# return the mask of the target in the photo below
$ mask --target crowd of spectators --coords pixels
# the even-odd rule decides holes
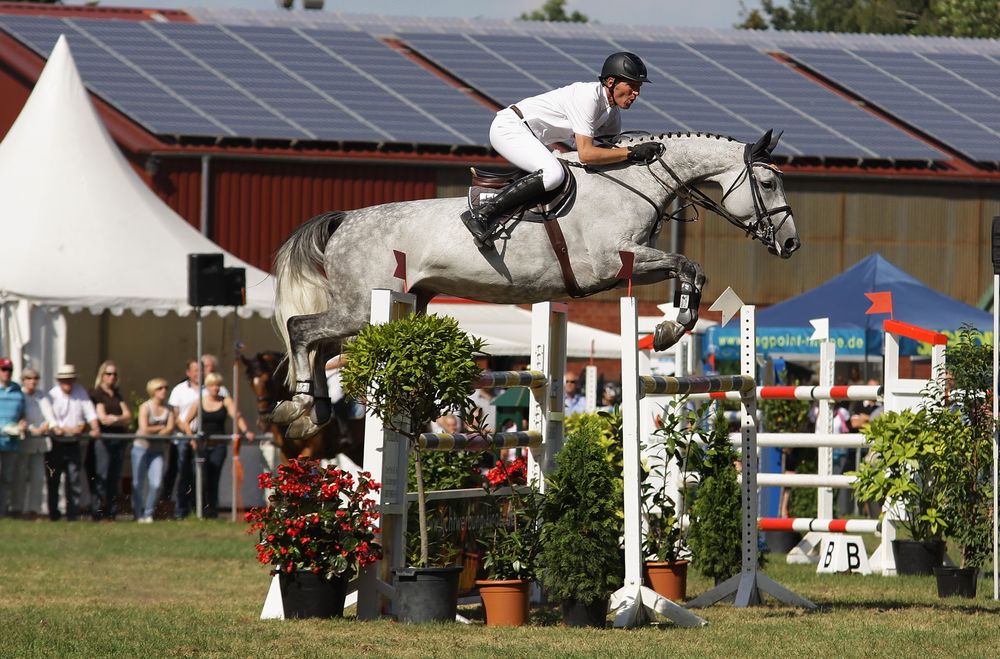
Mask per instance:
[[[255,439],[222,382],[214,355],[204,355],[201,360],[190,360],[186,365],[185,379],[168,392],[168,381],[157,377],[147,383],[148,398],[133,410],[118,388],[119,369],[113,361],[105,361],[98,367],[93,388],[88,391],[79,381],[75,366],[66,363],[56,371],[56,384],[47,391],[39,387],[39,372],[25,367],[19,384],[13,377],[14,365],[7,357],[0,358],[0,515],[24,519],[76,520],[87,515],[96,522],[118,518],[126,451],[131,447],[132,515],[138,523],[151,523],[158,509],[163,515],[183,519],[195,510],[195,462],[204,461],[203,517],[218,517],[219,484],[229,445],[227,425],[230,421],[249,441]],[[89,510],[80,510],[84,483],[89,493]],[[203,387],[198,388],[199,364],[204,375]]]

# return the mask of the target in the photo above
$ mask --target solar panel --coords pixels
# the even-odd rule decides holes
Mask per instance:
[[[224,133],[224,129],[122,62],[93,40],[74,28],[74,21],[27,16],[4,16],[0,17],[0,26],[46,59],[61,34],[66,34],[78,68],[85,83],[94,93],[132,118],[152,133],[166,135],[216,136]]]
[[[842,50],[806,49],[794,49],[790,53],[793,58],[876,105],[889,113],[955,149],[973,160],[996,162],[1000,156],[1000,138],[988,128],[973,122],[966,116],[921,90],[901,77],[879,68],[857,54]],[[897,63],[889,67],[910,77],[912,73],[905,73]]]
[[[844,98],[804,77],[771,57],[743,46],[698,45],[691,48],[730,72],[734,79],[743,81],[773,95],[776,102],[785,102],[799,113],[792,127],[786,128],[792,141],[801,141],[810,155],[859,155],[882,158],[926,160],[947,158],[944,154],[911,137],[902,131],[864,111]],[[782,121],[775,114],[775,103],[767,102],[762,105],[732,106],[757,124],[766,123],[768,117],[775,116],[775,123]],[[852,145],[845,148],[844,141]]]

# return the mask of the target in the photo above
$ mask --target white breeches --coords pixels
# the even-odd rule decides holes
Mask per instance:
[[[531,172],[542,170],[543,185],[546,191],[551,191],[560,185],[564,178],[564,171],[557,157],[533,135],[527,126],[511,109],[507,108],[497,113],[490,127],[490,142],[494,149],[507,160],[524,171]]]

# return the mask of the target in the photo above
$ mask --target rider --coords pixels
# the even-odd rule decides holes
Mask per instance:
[[[627,161],[645,164],[656,159],[662,147],[658,143],[648,142],[625,148],[604,148],[593,144],[596,135],[614,136],[621,132],[620,109],[629,109],[639,95],[641,84],[648,82],[646,67],[638,56],[629,52],[617,52],[606,58],[598,82],[578,82],[526,99],[497,112],[490,129],[490,143],[499,154],[521,169],[531,173],[508,186],[498,194],[480,204],[473,214],[463,214],[463,220],[479,244],[488,243],[500,215],[534,199],[544,191],[554,190],[563,182],[565,175],[559,160],[545,145],[574,138],[580,162],[592,165],[606,165]]]

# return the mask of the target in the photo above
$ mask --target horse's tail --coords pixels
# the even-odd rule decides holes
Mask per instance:
[[[291,387],[296,379],[294,358],[287,325],[288,319],[294,316],[321,313],[333,307],[332,289],[325,273],[325,248],[331,236],[343,220],[344,212],[329,212],[314,217],[299,226],[276,252],[273,269],[276,280],[274,323],[283,340],[288,358],[288,372],[287,381]]]

